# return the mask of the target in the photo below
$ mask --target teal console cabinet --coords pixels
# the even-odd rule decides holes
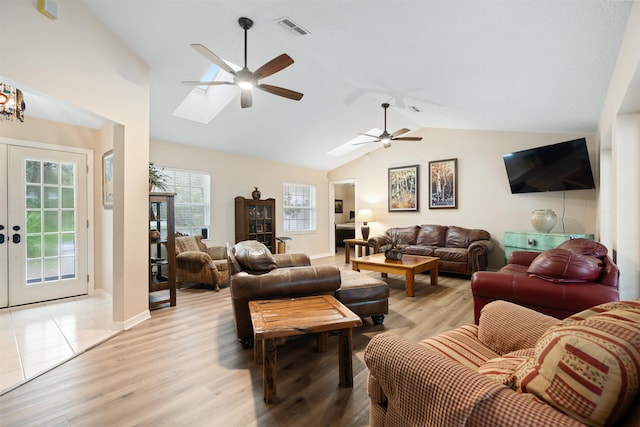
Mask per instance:
[[[504,235],[505,259],[508,260],[510,253],[519,250],[535,251],[540,252],[554,248],[568,240],[578,238],[584,238],[593,239],[595,235],[591,234],[552,233],[546,233],[519,231],[505,231]]]

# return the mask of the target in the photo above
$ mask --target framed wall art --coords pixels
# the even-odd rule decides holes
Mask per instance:
[[[429,161],[429,209],[457,208],[457,159],[445,159],[447,160]]]
[[[103,174],[102,186],[103,190],[103,207],[106,209],[113,209],[113,191],[114,187],[113,178],[113,150],[111,150],[105,153],[104,153],[102,158]]]
[[[339,199],[335,199],[334,202],[335,203],[335,207],[334,212],[337,213],[343,213],[343,200]]]
[[[409,211],[419,211],[419,165],[413,165],[409,166],[388,168],[388,208],[389,212]]]

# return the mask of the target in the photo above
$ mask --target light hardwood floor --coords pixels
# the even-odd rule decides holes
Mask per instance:
[[[363,327],[354,329],[353,344],[354,388],[338,387],[337,337],[330,337],[327,353],[317,353],[313,336],[295,339],[278,348],[278,402],[268,405],[263,402],[262,367],[253,363],[253,350],[243,350],[237,342],[228,287],[216,292],[199,289],[179,290],[177,307],[154,310],[150,319],[128,331],[124,332],[0,397],[0,426],[132,426],[148,425],[187,426],[367,426],[369,422],[369,401],[366,391],[367,369],[363,359],[364,349],[372,336],[382,333],[396,333],[415,340],[473,321],[470,285],[467,278],[440,276],[438,286],[429,285],[429,274],[416,277],[416,297],[405,298],[402,277],[393,275],[386,279],[390,286],[390,309],[383,325],[374,326],[367,318]],[[334,263],[345,270],[344,257],[341,252],[337,256],[313,260],[314,264]],[[378,277],[379,273],[363,272]]]

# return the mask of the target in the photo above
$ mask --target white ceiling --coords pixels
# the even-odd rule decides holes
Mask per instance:
[[[406,126],[413,130],[423,127],[585,133],[595,131],[632,2],[607,0],[527,1],[282,0],[203,0],[121,1],[83,0],[91,11],[151,67],[151,138],[199,146],[314,168],[329,170],[380,146],[373,143],[339,159],[325,153],[373,127],[383,128],[382,102],[392,103],[387,115],[389,132]],[[252,71],[281,53],[287,53],[296,61],[292,66],[261,81],[305,93],[300,103],[262,92],[255,93],[252,109],[241,109],[239,97],[206,125],[171,116],[191,89],[179,82],[199,79],[211,64],[188,45],[200,42],[221,57],[241,65],[243,61],[243,32],[236,21],[243,15],[256,21],[248,39],[248,66]],[[296,37],[273,21],[285,15],[312,34]],[[59,2],[59,15],[64,16],[64,2]],[[417,106],[422,112],[413,112],[408,106]]]

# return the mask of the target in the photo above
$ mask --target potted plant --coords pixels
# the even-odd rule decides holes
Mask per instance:
[[[395,232],[385,231],[384,236],[385,244],[379,248],[384,252],[385,258],[393,260],[401,260],[406,244],[400,237],[399,233]]]
[[[154,187],[162,191],[168,191],[168,185],[166,181],[166,177],[162,174],[162,170],[155,166],[153,162],[149,162],[149,191],[151,191]]]

